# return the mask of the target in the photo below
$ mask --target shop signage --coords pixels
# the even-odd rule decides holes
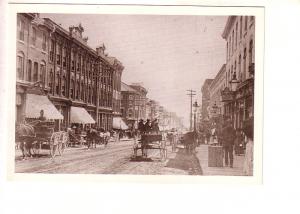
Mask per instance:
[[[221,96],[222,102],[228,102],[233,100],[233,92],[230,91],[228,87],[227,87],[221,92]]]

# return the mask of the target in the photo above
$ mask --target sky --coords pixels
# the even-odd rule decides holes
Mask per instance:
[[[41,17],[47,17],[59,24],[64,28],[68,30],[69,26],[81,23],[84,29],[83,37],[88,36],[88,45],[94,49],[98,46],[104,43],[106,47],[106,53],[110,56],[116,57],[125,67],[122,77],[122,81],[128,84],[137,82],[142,83],[148,91],[147,97],[156,100],[168,110],[177,113],[178,116],[184,117],[185,125],[189,124],[190,99],[187,95],[187,90],[192,89],[196,91],[196,95],[193,101],[197,100],[201,105],[201,87],[206,78],[213,78],[225,62],[226,50],[226,42],[221,36],[227,20],[227,16],[190,16],[182,15],[178,16],[168,15],[113,15],[97,14],[93,15],[59,14],[41,14]]]

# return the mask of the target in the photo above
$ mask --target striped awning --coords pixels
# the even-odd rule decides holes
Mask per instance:
[[[95,121],[91,116],[84,108],[80,107],[76,107],[72,106],[71,109],[70,121],[71,123],[88,124],[94,124],[95,122]]]
[[[48,98],[47,96],[32,94],[27,94],[25,114],[26,118],[38,118],[40,115],[40,111],[42,110],[44,111],[44,115],[46,118],[47,119],[63,119],[63,116],[56,108]]]
[[[116,129],[123,130],[127,130],[128,128],[128,127],[121,117],[114,117],[113,120],[113,128]]]

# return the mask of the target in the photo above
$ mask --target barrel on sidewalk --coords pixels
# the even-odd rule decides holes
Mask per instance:
[[[223,167],[223,151],[222,146],[208,146],[208,167]]]

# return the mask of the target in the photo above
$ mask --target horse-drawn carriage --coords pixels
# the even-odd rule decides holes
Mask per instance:
[[[68,133],[63,131],[54,132],[54,123],[47,121],[34,121],[30,123],[26,123],[18,124],[16,128],[16,141],[20,147],[24,159],[26,156],[26,152],[28,156],[39,155],[42,149],[46,149],[50,151],[50,154],[52,158],[56,156],[56,151],[58,151],[59,155],[62,155],[69,141]]]
[[[133,148],[134,157],[135,159],[138,155],[137,154],[138,150],[141,150],[142,154],[142,157],[147,157],[148,155],[148,150],[151,149],[156,149],[160,151],[160,158],[162,159],[166,159],[167,157],[167,153],[166,142],[164,138],[163,140],[163,136],[160,132],[156,132],[152,133],[150,132],[148,133],[142,134]]]

